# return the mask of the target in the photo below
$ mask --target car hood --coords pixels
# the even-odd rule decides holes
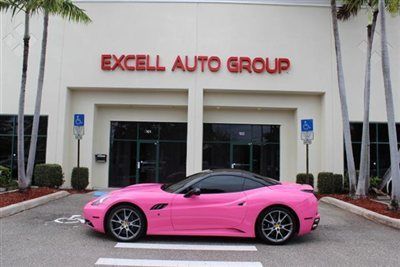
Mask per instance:
[[[109,194],[113,195],[113,194],[129,192],[159,192],[161,189],[162,184],[158,183],[145,183],[141,184],[137,184],[129,186],[110,192]]]
[[[268,187],[273,190],[294,191],[313,191],[313,187],[307,184],[301,184],[286,182],[281,182],[283,183],[276,185]]]

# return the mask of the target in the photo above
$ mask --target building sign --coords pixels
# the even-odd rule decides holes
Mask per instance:
[[[203,72],[218,72],[221,68],[225,68],[232,73],[260,73],[279,74],[290,69],[291,64],[290,59],[284,58],[256,57],[252,58],[245,56],[232,56],[224,60],[217,56],[182,56],[178,55],[172,63],[169,69],[173,72],[194,72],[198,71]],[[103,54],[101,57],[101,69],[104,71],[114,71],[118,70],[127,71],[138,71],[163,72],[168,68],[161,63],[161,59],[159,55],[154,56],[142,54],[125,54],[121,55],[109,54]]]

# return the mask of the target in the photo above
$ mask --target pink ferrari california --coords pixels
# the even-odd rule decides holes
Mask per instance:
[[[120,241],[134,241],[145,235],[171,235],[257,237],[268,244],[282,244],[288,241],[295,235],[303,235],[315,229],[319,222],[318,203],[311,186],[292,183],[281,183],[269,178],[245,171],[228,169],[230,170],[208,170],[192,175],[181,181],[171,185],[153,184],[137,184],[114,191],[91,201],[84,208],[84,216],[86,224],[95,230],[104,233],[108,233]]]

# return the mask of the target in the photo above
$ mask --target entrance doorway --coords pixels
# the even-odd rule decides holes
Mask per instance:
[[[186,123],[142,122],[130,122],[112,121],[110,128],[110,152],[109,175],[109,187],[118,187],[125,186],[137,183],[151,183],[155,182],[166,183],[171,183],[183,179],[186,175],[186,143],[187,127]]]
[[[230,168],[246,170],[279,180],[280,158],[280,150],[279,146],[280,140],[280,125],[258,125],[236,124],[207,124],[203,126],[204,131],[203,152],[203,169]]]
[[[231,159],[230,158],[231,164],[231,168],[236,169],[241,169],[249,171],[251,171],[252,167],[251,165],[252,159],[251,161],[252,153],[252,145],[250,144],[242,144],[232,143],[231,146],[230,151],[231,151],[230,155]]]

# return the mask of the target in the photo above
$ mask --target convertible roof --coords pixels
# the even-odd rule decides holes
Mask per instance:
[[[257,175],[251,172],[239,169],[210,169],[208,170],[204,170],[203,172],[218,174],[228,174],[226,173],[235,174],[241,174],[248,177],[254,177]]]

